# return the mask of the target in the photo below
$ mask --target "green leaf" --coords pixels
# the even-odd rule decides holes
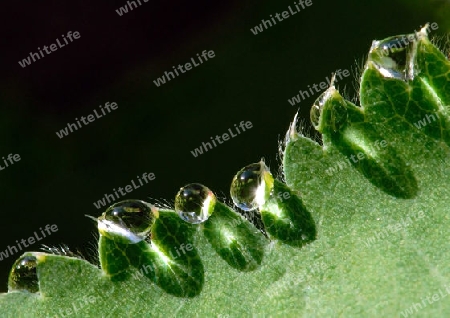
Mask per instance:
[[[140,272],[134,277],[145,276],[155,283],[168,293],[181,297],[193,297],[200,293],[204,279],[204,272],[203,265],[192,242],[191,235],[192,230],[187,223],[181,221],[173,210],[160,210],[156,212],[157,216],[151,226],[151,244],[143,240],[138,242],[126,243],[119,241],[115,236],[108,233],[100,234],[99,245],[100,262],[103,270],[113,281],[125,280],[131,276],[130,267],[134,267]]]
[[[273,239],[278,239],[284,243],[299,247],[316,238],[316,229],[313,218],[304,205],[301,199],[287,186],[278,180],[274,180],[273,185],[272,194],[260,209],[263,222],[267,231]]]
[[[39,285],[39,293],[14,290],[0,296],[0,309],[4,317],[61,317],[70,314],[77,317],[225,316],[330,317],[405,317],[415,314],[421,317],[450,317],[450,304],[446,297],[450,292],[450,250],[448,245],[450,189],[447,182],[450,171],[448,163],[449,152],[450,62],[428,40],[423,29],[413,40],[394,48],[388,46],[399,42],[399,37],[374,42],[360,82],[360,107],[344,100],[333,85],[316,102],[312,110],[312,122],[322,134],[323,146],[298,132],[296,119],[289,130],[283,160],[285,179],[291,194],[299,194],[304,210],[311,214],[316,231],[314,240],[300,247],[285,243],[299,233],[292,233],[263,245],[264,255],[255,254],[243,262],[231,260],[242,251],[251,251],[256,243],[244,234],[251,226],[247,224],[233,236],[244,249],[236,248],[234,257],[220,252],[221,241],[214,241],[214,237],[231,225],[226,225],[228,212],[212,214],[206,224],[186,225],[171,211],[166,210],[152,225],[152,239],[157,249],[143,241],[116,248],[112,242],[101,242],[102,253],[108,257],[102,260],[102,270],[84,260],[71,257],[41,253],[24,253],[36,257],[36,269]],[[192,242],[194,254],[174,258],[173,247]],[[104,270],[109,262],[113,266],[108,271],[126,273],[119,279],[112,279]],[[139,270],[150,264],[159,271],[145,275]],[[247,272],[242,264],[250,263],[258,264]],[[176,265],[172,277],[167,265],[172,262]],[[273,221],[265,219],[266,227],[273,226]],[[268,204],[266,208],[273,213],[276,209]],[[276,182],[283,192],[286,187]],[[281,199],[276,202],[286,209]]]
[[[214,212],[204,224],[204,234],[207,240],[219,255],[231,266],[242,271],[251,271],[256,269],[261,264],[264,254],[264,250],[265,246],[268,242],[260,231],[255,226],[250,223],[242,216],[238,214],[221,202],[217,202],[214,208]]]

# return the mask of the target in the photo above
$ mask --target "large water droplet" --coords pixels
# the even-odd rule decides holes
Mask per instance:
[[[265,192],[265,184],[263,176],[263,172],[269,172],[266,166],[262,161],[260,162],[251,164],[246,166],[237,173],[233,179],[230,189],[230,194],[235,205],[241,209],[247,211],[255,210],[264,202]]]
[[[152,224],[153,218],[153,214],[151,209],[151,205],[143,201],[139,200],[124,200],[113,205],[108,208],[104,213],[104,219],[110,221],[111,221],[120,226],[127,229],[136,234],[144,233],[149,230],[150,225]]]
[[[21,290],[30,292],[35,293],[39,291],[39,287],[37,273],[36,269],[37,263],[36,257],[31,255],[26,255],[20,257],[14,264],[12,268],[9,276],[8,289],[9,291],[16,290]]]
[[[185,186],[180,189],[175,198],[175,209],[181,219],[189,223],[196,224],[204,222],[208,219],[212,212],[216,201],[215,196],[211,190],[202,184],[197,183],[193,183]]]
[[[374,62],[381,74],[386,77],[404,80],[413,78],[414,57],[411,53],[412,44],[416,41],[415,35],[404,35],[402,36],[398,36],[390,37],[381,41],[373,41],[371,49],[369,59]]]

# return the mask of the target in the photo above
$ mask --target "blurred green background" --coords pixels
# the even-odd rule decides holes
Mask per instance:
[[[121,17],[114,12],[127,1],[67,4],[48,2],[27,5],[6,3],[1,53],[2,71],[0,78],[0,122],[1,136],[0,157],[17,152],[23,160],[0,172],[0,190],[3,206],[0,227],[0,252],[15,244],[16,240],[26,239],[45,224],[57,224],[59,231],[39,242],[48,245],[67,244],[74,250],[79,249],[89,258],[95,254],[96,226],[85,214],[98,217],[102,212],[92,204],[116,188],[123,187],[145,172],[154,172],[155,180],[123,197],[154,201],[148,197],[172,201],[180,186],[193,182],[203,183],[220,195],[228,195],[231,178],[241,167],[264,158],[274,173],[279,167],[278,146],[298,109],[309,127],[309,109],[319,93],[292,107],[287,100],[314,83],[318,84],[337,69],[354,69],[363,62],[373,40],[411,32],[427,22],[437,22],[440,26],[436,33],[441,35],[449,31],[449,1],[312,1],[313,5],[257,35],[249,30],[271,15],[285,11],[294,1],[262,1],[221,3],[179,1],[146,3]],[[17,62],[39,47],[52,43],[68,31],[79,31],[82,38],[22,69]],[[176,65],[183,64],[204,50],[214,50],[215,58],[157,88],[152,81]],[[90,114],[108,101],[118,103],[118,109],[60,140],[55,133],[77,118]],[[196,158],[190,152],[213,136],[222,134],[241,121],[252,121],[253,128]],[[0,262],[0,291],[6,291],[8,271],[19,253]],[[338,82],[338,88],[354,97],[356,76]],[[26,250],[38,250],[41,244],[35,244]]]

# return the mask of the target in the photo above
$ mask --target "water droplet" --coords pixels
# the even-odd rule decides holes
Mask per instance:
[[[132,232],[136,234],[141,234],[147,232],[153,220],[153,214],[151,209],[151,205],[143,201],[139,200],[124,200],[113,205],[108,208],[104,213],[104,219],[115,223],[115,224],[127,229]]]
[[[322,113],[326,98],[330,97],[330,89],[328,89],[319,96],[314,103],[310,111],[310,119],[316,130],[317,129],[318,129],[320,122],[320,118]],[[334,75],[332,81],[333,83],[334,81]]]
[[[9,291],[16,290],[21,290],[30,292],[35,293],[39,291],[38,279],[36,270],[37,262],[36,257],[31,255],[24,255],[19,258],[14,264],[12,268],[9,276],[8,289]]]
[[[233,179],[230,189],[230,194],[235,205],[245,211],[251,211],[256,209],[265,202],[266,192],[266,181],[264,177],[264,173],[270,173],[264,162],[260,161],[260,162],[251,164],[246,166],[237,173]]]
[[[310,113],[310,119],[315,129],[325,135],[326,135],[330,132],[336,132],[346,125],[348,116],[347,107],[346,105],[351,103],[345,101],[335,88],[333,82],[335,78],[333,74],[332,82],[332,86],[331,86],[317,98],[312,107]]]
[[[381,41],[373,41],[371,49],[369,59],[374,62],[381,74],[386,77],[404,80],[413,78],[413,57],[410,52],[412,46],[415,41],[415,37],[411,35],[404,35],[402,36],[398,36],[390,37]]]
[[[319,125],[320,116],[322,107],[320,105],[316,104],[314,104],[311,109],[310,114],[310,119],[313,125],[317,128]]]
[[[197,183],[193,183],[185,186],[180,189],[175,198],[175,210],[182,220],[192,224],[198,224],[206,221],[212,213],[216,201],[215,196],[211,190],[202,184]]]

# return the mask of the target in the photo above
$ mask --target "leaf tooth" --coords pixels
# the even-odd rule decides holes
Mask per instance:
[[[374,126],[366,120],[363,110],[350,102],[344,100],[338,92],[335,90],[323,96],[320,102],[322,105],[322,109],[320,117],[324,142],[324,146],[328,145],[332,145],[342,153],[347,159],[348,164],[354,167],[360,172],[373,184],[385,192],[393,196],[401,198],[412,198],[417,194],[418,190],[417,181],[413,173],[403,159],[399,157],[395,149],[376,131]]]

